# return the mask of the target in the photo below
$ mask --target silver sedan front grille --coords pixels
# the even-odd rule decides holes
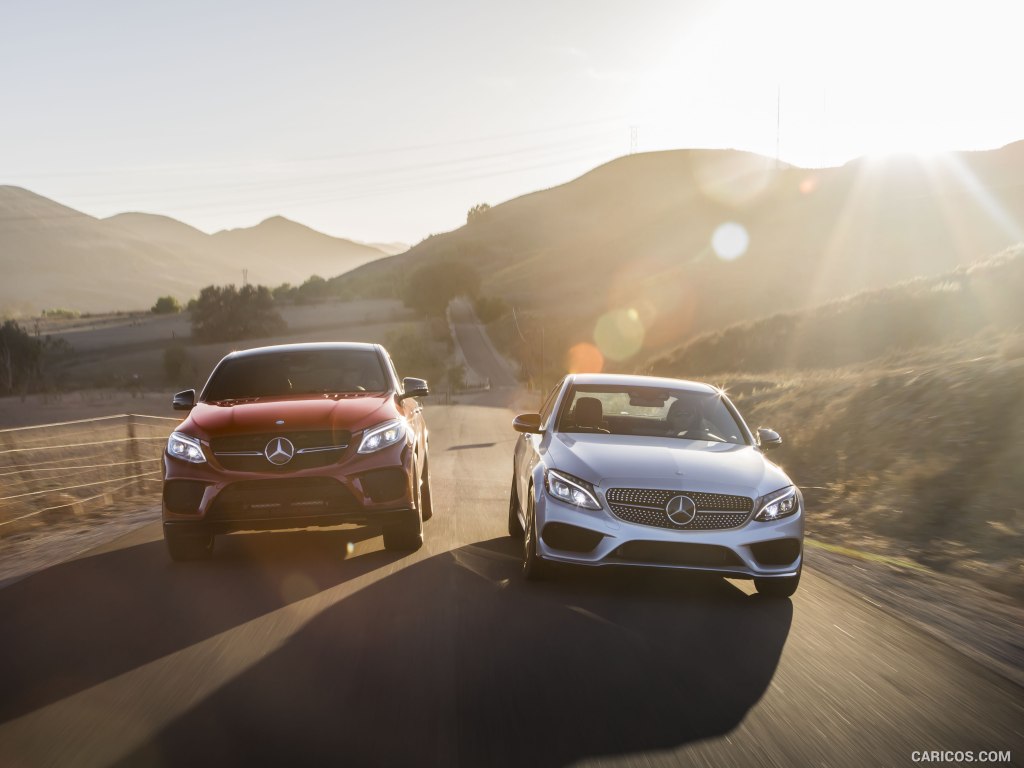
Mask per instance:
[[[736,528],[746,523],[753,508],[753,501],[750,497],[699,492],[653,489],[613,488],[606,491],[606,498],[614,515],[627,522],[673,530],[720,530]],[[684,525],[675,524],[667,517],[666,506],[671,498],[681,495],[691,498],[696,506],[696,513],[692,521]]]

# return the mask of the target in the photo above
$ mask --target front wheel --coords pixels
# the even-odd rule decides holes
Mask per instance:
[[[523,548],[522,571],[526,580],[533,581],[541,580],[549,575],[550,565],[541,558],[537,551],[537,531],[534,496],[531,488],[527,505],[526,522],[523,538]]]
[[[796,575],[791,577],[771,578],[755,578],[754,581],[758,594],[762,595],[769,598],[787,598],[792,596],[796,591],[800,582],[801,571]]]
[[[508,532],[510,536],[516,539],[522,539],[524,534],[524,530],[519,518],[520,505],[518,496],[516,479],[514,475],[510,493],[510,498],[508,514]]]
[[[420,513],[422,522],[430,519],[433,515],[431,490],[429,468],[429,463],[425,457],[420,482]]]

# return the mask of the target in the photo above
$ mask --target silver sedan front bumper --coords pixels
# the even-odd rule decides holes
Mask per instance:
[[[751,512],[738,527],[715,530],[679,530],[629,522],[613,515],[603,493],[599,493],[602,510],[584,510],[555,499],[542,489],[538,495],[535,508],[538,535],[537,552],[544,560],[587,566],[624,565],[679,569],[719,573],[743,578],[796,576],[802,564],[804,528],[804,506],[802,496],[798,493],[799,509],[796,513],[780,520],[765,522],[753,520]]]

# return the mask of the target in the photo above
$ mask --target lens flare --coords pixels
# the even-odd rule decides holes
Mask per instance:
[[[802,194],[806,195],[810,194],[816,190],[818,185],[818,180],[812,176],[807,176],[799,183],[799,190]]]
[[[645,332],[636,309],[628,308],[614,310],[603,315],[597,321],[594,332],[594,339],[597,347],[604,358],[616,361],[622,361],[631,357],[642,348]]]
[[[721,259],[727,261],[733,261],[746,253],[749,245],[749,236],[746,229],[740,224],[735,222],[726,222],[717,227],[712,237],[712,247],[716,255]]]
[[[571,347],[568,352],[566,366],[569,373],[597,373],[602,371],[604,364],[604,358],[600,350],[592,344],[585,342],[581,342]]]

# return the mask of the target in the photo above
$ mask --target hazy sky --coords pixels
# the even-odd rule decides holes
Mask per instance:
[[[99,217],[133,209],[170,215],[207,231],[253,224],[278,213],[332,234],[368,241],[415,241],[464,224],[466,209],[561,183],[630,150],[631,127],[635,127],[638,151],[688,147],[733,147],[775,155],[778,98],[781,91],[780,156],[800,165],[836,164],[868,152],[994,148],[1024,138],[1024,65],[1019,44],[1024,2],[944,2],[788,0],[737,2],[646,1],[386,2],[215,2],[1,0],[0,10],[0,184],[17,184]]]

